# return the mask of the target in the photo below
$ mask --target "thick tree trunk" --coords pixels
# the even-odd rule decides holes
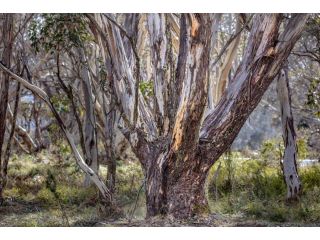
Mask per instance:
[[[180,92],[182,85],[177,83],[174,76],[175,72],[175,66],[176,64],[173,55],[174,48],[173,43],[173,34],[171,29],[174,28],[174,22],[171,15],[161,14],[148,14],[148,30],[150,38],[152,66],[151,78],[153,81],[153,108],[154,118],[157,124],[159,135],[166,136],[173,127],[175,114],[179,103],[179,95],[175,95],[176,92]]]
[[[158,215],[171,215],[176,218],[188,218],[196,215],[198,216],[207,215],[209,212],[209,208],[207,200],[205,196],[205,183],[208,172],[209,169],[201,166],[200,156],[188,163],[188,161],[184,162],[183,160],[178,161],[176,156],[168,154],[168,152],[162,152],[156,157],[157,161],[148,166],[146,177],[146,187],[147,217],[152,217]],[[168,162],[174,163],[175,165],[167,165]],[[156,149],[153,153],[157,152]]]
[[[157,159],[153,164],[151,161],[146,161],[143,165],[145,168],[146,190],[145,193],[146,193],[147,215],[148,218],[158,215],[164,215],[167,213],[167,209],[166,192],[167,188],[166,183],[165,169],[164,164],[166,160],[166,153],[159,154],[158,149],[149,152],[152,159]]]
[[[214,163],[230,146],[248,117],[259,102],[267,88],[278,73],[300,35],[307,18],[304,14],[293,15],[283,27],[283,31],[279,36],[282,14],[255,14],[251,31],[241,64],[223,94],[220,101],[215,108],[210,110],[202,123],[204,113],[207,101],[209,62],[209,57],[212,34],[212,29],[217,29],[211,23],[219,24],[216,18],[208,14],[181,14],[180,25],[180,42],[176,75],[174,82],[176,90],[170,98],[174,98],[177,105],[169,134],[161,134],[162,120],[157,122],[148,105],[136,89],[137,80],[131,70],[127,54],[132,54],[125,51],[119,26],[113,23],[114,17],[110,14],[107,22],[103,17],[99,23],[90,18],[92,22],[96,24],[100,34],[106,44],[112,67],[110,73],[115,91],[115,97],[127,128],[122,130],[142,165],[145,174],[146,182],[147,216],[150,217],[161,214],[168,214],[178,218],[187,218],[199,213],[208,213],[208,206],[205,196],[204,186],[209,169]],[[153,75],[157,75],[154,80],[156,96],[160,118],[162,117],[162,107],[165,99],[159,90],[165,86],[161,68],[166,60],[163,52],[167,50],[162,44],[166,41],[164,19],[161,15],[154,15],[149,17],[153,63]],[[135,104],[139,94],[139,115],[137,125],[133,124]],[[104,36],[103,32],[109,33]]]
[[[180,103],[176,116],[176,122],[173,129],[172,138],[167,144],[161,144],[162,150],[153,150],[148,147],[149,153],[142,147],[143,141],[138,138],[137,146],[147,154],[151,162],[146,166],[152,166],[153,171],[147,171],[147,194],[148,216],[160,214],[169,214],[179,218],[186,218],[208,212],[208,205],[205,196],[204,184],[209,169],[225,150],[229,148],[245,121],[256,106],[269,85],[278,73],[298,38],[301,32],[307,17],[306,15],[294,15],[279,37],[278,33],[282,14],[262,14],[256,16],[244,58],[233,80],[223,95],[221,100],[216,109],[212,110],[205,119],[199,135],[199,123],[204,109],[206,98],[206,82],[207,52],[206,45],[197,45],[197,41],[189,41],[193,44],[188,45],[188,39],[181,42],[177,77],[183,82]],[[194,33],[203,34],[199,27],[195,32],[196,26],[201,26],[201,22],[193,22],[197,18],[193,16],[188,18],[184,16],[181,20],[181,32],[185,37],[190,30],[192,39]],[[192,74],[194,69],[196,74]],[[199,61],[203,63],[198,65]]]
[[[201,118],[205,108],[206,102],[206,95],[208,79],[208,71],[209,59],[211,19],[208,14],[182,14],[180,32],[182,36],[178,62],[177,83],[181,86],[180,103],[178,108],[170,142],[165,149],[165,151],[161,150],[158,154],[153,151],[151,153],[156,155],[156,161],[152,163],[152,155],[149,157],[146,170],[147,174],[147,190],[146,188],[148,216],[153,216],[159,214],[171,214],[175,217],[183,218],[191,215],[198,210],[198,206],[202,208],[207,206],[204,195],[204,184],[205,178],[198,167],[199,159],[195,159],[195,155]],[[163,141],[160,145],[166,145]]]
[[[282,169],[287,187],[287,200],[293,200],[297,199],[301,191],[301,183],[298,175],[296,159],[297,155],[296,136],[291,106],[291,97],[287,70],[282,70],[279,75],[277,82],[278,97],[280,102],[281,116],[282,123],[283,139],[285,148],[284,153],[283,160],[281,163]]]
[[[5,132],[6,118],[6,114],[8,102],[9,78],[9,74],[5,73],[1,73],[0,76],[0,172],[4,171],[3,170],[2,163],[2,147],[4,142]],[[10,68],[11,57],[12,53],[13,37],[13,22],[14,14],[2,14],[4,19],[2,29],[2,36],[4,47],[2,57],[2,61],[6,66]],[[3,179],[0,178],[0,204],[2,201],[2,193],[4,186]]]
[[[182,172],[169,177],[167,195],[167,199],[168,213],[172,215],[177,218],[186,218],[196,216],[204,216],[210,213],[209,206],[205,194],[205,183],[208,171],[208,170],[203,168],[199,166],[197,166],[192,169],[188,169],[184,168]],[[199,159],[197,163],[200,163]],[[197,162],[197,160],[194,161]]]

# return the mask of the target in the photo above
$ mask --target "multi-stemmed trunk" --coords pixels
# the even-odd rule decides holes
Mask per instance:
[[[179,163],[177,163],[173,156],[163,157],[163,153],[161,153],[155,165],[151,168],[150,167],[146,177],[147,181],[146,187],[147,217],[152,217],[158,215],[166,215],[168,214],[178,218],[184,218],[196,215],[209,214],[209,209],[207,200],[205,196],[205,182],[209,168],[202,167],[200,159],[189,162],[196,162],[196,164],[184,164],[183,160]],[[161,161],[168,162],[175,162],[175,165],[167,166],[161,165]]]
[[[206,213],[209,211],[204,188],[209,169],[215,162],[230,146],[248,117],[257,105],[268,87],[279,71],[299,37],[307,17],[306,15],[292,15],[280,34],[280,25],[283,19],[281,14],[259,14],[255,15],[247,45],[240,65],[215,108],[210,110],[203,119],[207,101],[209,69],[209,55],[213,38],[211,29],[219,29],[211,24],[219,24],[218,18],[209,14],[181,14],[180,25],[180,43],[177,62],[172,64],[172,52],[166,47],[166,43],[170,43],[170,35],[167,28],[170,24],[164,15],[152,15],[148,17],[152,63],[152,72],[155,96],[152,104],[148,104],[138,90],[140,78],[140,61],[137,54],[136,44],[131,35],[124,31],[120,25],[115,24],[115,17],[111,13],[101,15],[87,15],[100,37],[100,47],[106,49],[103,59],[111,65],[108,74],[117,109],[121,114],[122,119],[121,124],[122,131],[130,143],[144,170],[146,183],[147,216],[152,217],[160,214],[183,218]],[[175,86],[176,92],[167,91]],[[177,66],[175,72],[172,66]]]
[[[180,103],[176,116],[176,121],[173,129],[172,138],[163,143],[159,143],[160,149],[153,149],[150,144],[143,148],[144,141],[139,139],[135,142],[137,151],[144,151],[140,156],[145,167],[147,183],[146,188],[148,216],[152,216],[160,214],[171,214],[175,217],[184,218],[199,214],[208,213],[208,204],[205,197],[205,181],[210,168],[225,150],[229,148],[246,120],[259,102],[263,94],[280,70],[285,60],[299,37],[307,17],[303,15],[295,15],[289,22],[282,33],[278,35],[281,19],[281,14],[256,15],[243,60],[230,84],[216,108],[209,113],[200,127],[198,123],[198,116],[202,116],[202,95],[205,95],[205,85],[201,86],[201,78],[188,82],[184,81]],[[182,66],[185,70],[183,79],[188,79],[188,67]],[[201,68],[194,67],[197,71],[196,76],[201,76]],[[199,59],[205,62],[206,57],[204,53]],[[193,97],[193,90],[197,93],[193,99],[187,99]],[[181,25],[185,24],[182,18]],[[183,25],[180,30],[183,31]],[[187,94],[183,93],[188,90]]]
[[[108,14],[88,18],[95,25],[105,47],[109,50],[105,61],[111,60],[110,80],[114,91],[114,97],[118,103],[117,108],[121,112],[123,120],[122,131],[130,143],[132,149],[138,158],[144,170],[146,183],[147,216],[166,215],[172,215],[178,218],[184,218],[209,212],[204,188],[209,169],[215,162],[230,146],[248,117],[257,105],[270,84],[277,75],[301,33],[308,15],[300,14],[293,15],[281,29],[282,14],[258,14],[254,16],[249,38],[245,48],[242,60],[235,74],[224,91],[218,104],[204,116],[207,102],[209,67],[209,55],[216,32],[211,31],[218,28],[214,25],[219,23],[219,16],[208,14],[181,14],[180,23],[180,45],[177,53],[178,61],[171,64],[172,54],[166,45],[170,44],[170,35],[167,28],[174,29],[172,21],[168,21],[164,15],[156,14],[148,16],[148,29],[150,37],[149,47],[152,58],[152,72],[154,87],[153,109],[139,93],[136,87],[139,76],[133,73],[140,72],[139,66],[130,64],[134,58],[129,55],[137,52],[133,41],[125,47],[131,47],[134,51],[125,50],[123,39],[130,37],[125,34],[121,38],[121,28],[114,23],[114,15]],[[175,73],[171,66],[177,66]],[[176,89],[172,93],[169,89]]]

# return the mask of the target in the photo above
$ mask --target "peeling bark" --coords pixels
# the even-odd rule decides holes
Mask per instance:
[[[168,110],[169,108],[168,103],[168,99],[167,90],[170,79],[170,75],[167,68],[167,47],[168,43],[166,33],[166,19],[165,14],[148,14],[148,28],[150,39],[152,59],[152,63],[153,67],[152,76],[154,87],[154,117],[156,121],[158,129],[160,133],[164,134],[168,133],[169,127]]]
[[[157,135],[157,130],[150,109],[148,109],[144,99],[141,95],[136,87],[136,83],[137,79],[135,79],[130,67],[123,43],[119,28],[113,24],[107,22],[103,17],[100,23],[96,22],[101,31],[99,32],[103,37],[108,49],[111,61],[112,71],[110,74],[114,75],[112,79],[116,97],[117,97],[119,103],[120,111],[123,114],[131,128],[139,127],[149,133],[149,137],[152,138]],[[137,126],[133,126],[135,117],[135,110],[136,94],[138,94],[138,119]],[[112,14],[109,18],[113,18]],[[106,35],[102,34],[106,32]]]
[[[272,81],[277,75],[297,40],[300,36],[307,18],[307,14],[297,14],[292,17],[284,28],[283,32],[278,37],[279,28],[281,20],[281,14],[259,14],[254,17],[253,25],[251,32],[242,62],[230,84],[216,108],[210,112],[205,119],[201,129],[198,152],[203,156],[203,161],[207,162],[209,168],[230,146],[248,117],[257,105],[268,87]]]
[[[96,22],[99,33],[107,49],[111,67],[109,74],[115,94],[115,98],[125,126],[122,131],[142,165],[145,174],[146,186],[147,216],[151,217],[159,214],[170,215],[179,218],[187,218],[194,215],[208,213],[208,206],[205,196],[204,186],[209,169],[215,162],[230,146],[250,114],[257,105],[268,87],[278,73],[300,35],[307,18],[306,14],[294,14],[280,33],[280,25],[283,19],[281,14],[258,14],[254,17],[249,38],[242,61],[233,78],[224,92],[219,103],[215,109],[211,109],[202,123],[207,102],[208,86],[209,56],[215,17],[208,14],[181,14],[179,34],[180,39],[177,67],[174,81],[175,91],[168,94],[168,98],[173,100],[173,104],[169,103],[171,109],[175,109],[169,118],[173,122],[168,134],[161,135],[162,119],[165,114],[165,95],[159,89],[165,89],[163,79],[161,67],[165,65],[166,55],[162,53],[168,50],[162,44],[170,39],[164,32],[163,15],[149,15],[149,33],[151,37],[151,45],[153,53],[153,74],[157,82],[155,87],[157,106],[160,119],[157,125],[155,117],[145,99],[139,95],[139,113],[137,126],[132,125],[134,117],[133,111],[138,91],[135,91],[137,80],[130,67],[119,28],[116,24],[110,22],[103,18]],[[226,72],[230,71],[230,60],[226,68]],[[171,24],[172,16],[165,15]],[[231,59],[235,49],[229,53]]]
[[[113,195],[115,191],[116,175],[116,160],[115,151],[114,134],[116,118],[117,113],[113,106],[114,105],[108,106],[107,106],[105,97],[103,97],[103,102],[105,121],[105,130],[104,128],[105,136],[105,143],[104,143],[107,159],[107,170],[108,168],[107,177],[107,185],[110,190],[111,194]]]
[[[208,77],[211,20],[208,14],[197,15],[191,14],[183,14],[181,18],[181,23],[180,32],[183,37],[180,44],[180,48],[178,64],[177,81],[181,87],[180,103],[177,112],[171,139],[169,144],[162,143],[161,146],[168,146],[167,150],[163,150],[157,155],[155,163],[149,163],[149,167],[147,173],[147,196],[148,216],[152,216],[158,214],[171,214],[176,217],[187,217],[207,206],[204,193],[204,187],[205,177],[197,167],[198,160],[194,154],[197,144],[201,118],[205,108]]]
[[[125,15],[124,28],[126,32],[130,38],[124,37],[123,42],[126,53],[130,67],[134,72],[136,65],[136,59],[135,54],[133,48],[136,48],[137,38],[138,40],[138,34],[140,30],[139,28],[140,14],[134,13],[132,14],[127,14]],[[134,46],[131,45],[134,44]]]
[[[96,121],[94,111],[94,105],[92,89],[88,67],[87,62],[83,48],[79,48],[78,53],[80,58],[82,83],[82,89],[84,98],[85,108],[85,122],[83,127],[84,135],[85,150],[86,156],[86,162],[89,167],[96,173],[98,173],[99,166],[98,159],[97,143],[96,134]],[[85,187],[90,185],[90,177],[91,176],[87,175],[84,182]]]
[[[296,133],[294,127],[294,123],[291,106],[291,97],[289,83],[288,74],[286,70],[282,70],[279,75],[277,82],[277,86],[278,96],[280,103],[281,114],[283,137],[284,144],[285,148],[283,158],[281,165],[287,187],[287,200],[296,200],[301,192],[301,183],[298,174],[297,164],[296,160],[297,156]]]
[[[183,79],[180,103],[176,117],[176,122],[168,152],[162,161],[157,160],[153,163],[157,166],[157,173],[163,173],[162,177],[152,177],[159,180],[150,184],[147,188],[151,188],[158,185],[162,186],[161,191],[157,188],[158,193],[163,191],[166,214],[171,214],[175,217],[186,218],[194,215],[208,212],[208,206],[205,198],[204,183],[209,170],[212,165],[231,144],[249,115],[258,103],[266,89],[278,73],[284,61],[288,56],[295,43],[299,37],[307,17],[306,15],[295,15],[289,22],[280,36],[278,35],[281,18],[281,14],[264,14],[256,16],[244,58],[234,77],[215,110],[211,111],[204,121],[198,136],[199,124],[203,111],[206,99],[206,88],[205,77],[206,67],[194,67],[199,79],[191,81],[188,76],[192,76],[192,68],[188,69],[188,63],[194,63],[190,66],[196,66],[194,59],[201,59],[206,65],[206,50],[201,58],[193,57],[191,53],[198,53],[197,49],[187,51],[192,61],[185,57],[178,64],[178,79]],[[196,37],[201,31],[201,24],[194,22],[196,18],[188,17],[182,17],[181,24],[181,32],[191,32],[190,37]],[[188,46],[186,40],[180,47],[180,56]],[[158,214],[162,212],[158,209]]]
[[[198,131],[200,127],[200,121],[205,108],[207,97],[208,70],[210,42],[211,35],[210,34],[211,24],[209,16],[205,15],[196,15],[191,14],[187,15],[183,15],[181,19],[181,32],[185,32],[186,34],[181,42],[179,56],[177,81],[182,87],[180,96],[180,100],[172,135],[172,150],[175,152],[180,152],[186,156],[188,152],[192,153],[198,140]]]

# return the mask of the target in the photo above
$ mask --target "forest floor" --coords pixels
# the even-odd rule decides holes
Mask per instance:
[[[218,167],[217,163],[210,173],[207,188],[208,199],[212,214],[208,217],[181,221],[170,218],[154,218],[145,220],[146,209],[143,190],[139,192],[143,178],[142,171],[136,162],[119,162],[117,169],[117,182],[116,201],[123,214],[112,216],[103,215],[102,207],[99,203],[97,190],[93,187],[87,188],[83,187],[84,176],[75,164],[69,152],[63,147],[56,152],[42,152],[35,155],[13,155],[10,161],[8,184],[4,193],[5,200],[0,209],[0,226],[94,226],[98,227],[123,226],[260,226],[320,226],[320,167],[316,166],[300,170],[304,191],[299,202],[292,204],[286,203],[284,199],[286,189],[279,168],[254,159],[244,161],[228,160],[224,159],[218,176],[213,182],[212,178]],[[106,177],[106,168],[102,166],[100,170],[101,177]],[[48,181],[54,181],[55,189],[48,187],[53,183]],[[55,176],[51,180],[47,176]],[[60,157],[62,152],[64,157]]]
[[[188,221],[184,221],[168,218],[156,218],[145,220],[134,218],[130,220],[128,218],[112,219],[104,218],[99,214],[99,210],[95,207],[90,207],[80,208],[76,206],[65,208],[63,215],[60,209],[54,208],[49,209],[39,205],[19,202],[12,202],[10,206],[0,206],[0,227],[9,226],[35,227],[50,226],[65,226],[78,227],[82,226],[93,227],[119,227],[123,226],[130,227],[146,227],[150,226],[157,227],[177,227],[181,226],[200,227],[267,227],[271,227],[282,226],[286,227],[299,226],[310,226],[308,227],[320,226],[320,223],[287,222],[275,222],[258,219],[251,219],[242,215],[216,213],[218,214],[212,214],[208,217],[204,219],[189,219]],[[65,219],[64,214],[67,216],[68,220]]]

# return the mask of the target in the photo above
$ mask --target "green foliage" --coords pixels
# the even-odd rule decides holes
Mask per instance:
[[[52,133],[56,133],[59,132],[60,128],[57,124],[54,123],[52,124],[48,127],[48,132],[52,134]]]
[[[87,24],[85,19],[82,14],[53,14],[43,14],[37,15],[31,22],[29,26],[28,33],[29,38],[32,46],[37,53],[43,48],[46,52],[50,52],[52,53],[57,50],[68,50],[73,47],[82,47],[84,43],[92,40],[87,30]]]
[[[69,145],[69,143],[68,145],[65,141],[61,141],[61,140],[57,142],[58,151],[63,155],[66,156],[66,155],[70,155],[71,153],[71,149]]]
[[[123,162],[118,162],[117,171],[117,180],[116,184],[117,190],[117,194],[119,197],[119,202],[124,203],[122,204],[128,203],[134,201],[140,188],[142,184],[144,179],[142,170],[140,164],[136,162],[129,162],[124,164]]]
[[[271,167],[267,165],[265,161],[259,160],[244,160],[238,168],[240,168],[241,172],[237,171],[235,182],[236,180],[238,188],[237,187],[236,191],[241,191],[245,190],[249,195],[249,197],[263,199],[276,197],[284,193],[285,187],[281,173],[279,167]]]
[[[315,113],[314,113],[316,117],[320,118],[320,80],[318,79],[312,79],[310,82],[307,95],[307,100],[306,105],[315,111]]]
[[[283,155],[284,149],[283,140],[281,139],[272,139],[263,142],[261,147],[260,150],[260,157],[265,163],[266,164],[277,163],[274,165],[278,165],[282,155]]]
[[[39,166],[36,161],[37,159],[33,156],[27,155],[25,155],[19,158],[15,156],[13,156],[11,161],[9,162],[8,173],[13,179],[17,180],[21,180],[34,177],[45,170],[47,166],[41,165]]]
[[[268,151],[277,151],[277,144],[269,141],[263,145],[263,150],[257,159],[246,159],[238,152],[230,152],[221,158],[210,171],[208,189],[211,212],[222,214],[240,215],[247,219],[264,220],[276,224],[294,221],[300,223],[318,223],[320,219],[320,166],[300,168],[299,172],[303,191],[300,202],[289,204],[285,201],[286,191],[278,160],[276,155],[277,166],[273,161],[264,160],[272,155],[267,155]],[[74,161],[70,161],[66,157],[61,162],[61,146],[56,146],[53,152],[42,152],[35,156],[23,155],[19,156],[13,155],[10,162],[8,187],[4,192],[5,197],[9,197],[24,203],[28,206],[36,205],[41,208],[41,212],[35,211],[34,215],[26,215],[14,225],[25,226],[62,226],[66,224],[60,219],[63,211],[72,219],[76,218],[83,219],[92,219],[97,216],[97,209],[98,193],[95,187],[86,188],[82,186],[84,176],[78,168]],[[117,161],[116,195],[115,200],[125,212],[131,212],[140,189],[141,189],[136,215],[139,211],[142,219],[145,215],[144,188],[142,184],[144,179],[140,163],[128,161]],[[212,177],[217,169],[220,161],[221,166],[217,181],[213,183]],[[103,178],[107,175],[106,167],[102,166],[100,170]],[[218,199],[215,198],[215,186],[218,191]],[[204,213],[207,209],[200,208],[196,209]],[[60,154],[52,155],[55,151]],[[61,141],[61,145],[66,144]]]
[[[269,219],[270,220],[276,222],[285,222],[287,220],[286,217],[286,209],[282,207],[276,206],[272,206],[269,213],[268,212],[267,216]]]
[[[266,164],[273,165],[275,166],[279,164],[280,159],[283,157],[284,149],[283,140],[281,139],[273,139],[263,142],[260,151],[260,159],[267,162]],[[308,157],[309,153],[306,140],[305,138],[298,138],[296,143],[297,145],[298,159],[304,159]]]
[[[51,99],[50,99],[55,108],[58,112],[59,113],[68,113],[70,111],[69,106],[70,102],[68,97],[64,95],[58,95],[60,96],[54,95],[56,96],[52,96]]]
[[[25,201],[39,201],[47,206],[52,205],[57,205],[57,199],[63,203],[70,204],[80,204],[97,196],[97,192],[95,188],[86,188],[80,187],[83,180],[83,174],[79,170],[74,161],[70,162],[66,157],[62,163],[56,156],[45,155],[51,153],[40,153],[39,156],[22,155],[19,159],[14,154],[10,162],[8,174],[9,179],[7,188],[5,190],[4,195]],[[65,142],[61,141],[60,146],[57,151],[61,154],[70,154],[70,150],[68,145]],[[46,163],[42,162],[45,160]]]
[[[28,221],[24,221],[17,226],[22,227],[39,227],[39,222],[35,219],[28,220],[30,219],[26,220]]]
[[[227,174],[227,176],[225,184],[225,189],[231,191],[233,190],[235,170],[235,166],[233,157],[231,152],[229,150],[225,155],[225,160],[224,158],[226,170]]]
[[[37,156],[21,155],[19,159],[15,154],[11,159],[8,173],[9,180],[8,185],[4,192],[5,197],[11,199],[18,208],[17,211],[19,213],[12,216],[19,216],[19,219],[11,220],[16,222],[13,226],[70,226],[67,215],[71,209],[73,215],[85,218],[92,218],[92,214],[87,216],[86,210],[91,209],[90,205],[95,206],[98,199],[97,189],[95,187],[85,188],[82,186],[83,176],[78,170],[74,161],[70,162],[66,157],[61,162],[61,157],[56,155],[52,155],[52,152],[42,151]],[[60,154],[63,151],[58,150]],[[21,213],[20,207],[23,209]],[[65,146],[65,143],[60,144]],[[28,213],[29,210],[33,213]],[[36,209],[33,209],[35,205]]]
[[[52,192],[56,197],[56,193],[57,185],[55,177],[53,173],[49,168],[47,171],[46,184],[46,188],[50,190],[50,192]]]
[[[98,65],[99,81],[100,79],[99,85],[100,83],[100,89],[104,91],[108,90],[107,89],[107,71],[105,63],[103,59],[101,58],[97,58]]]
[[[300,176],[302,183],[304,193],[306,192],[313,191],[314,188],[316,188],[320,187],[320,168],[317,166],[311,166],[313,167],[304,168],[300,170]]]
[[[58,183],[56,178],[57,174],[49,170],[47,174],[46,180],[46,184],[37,194],[37,198],[45,204],[48,205],[57,205],[58,201],[65,205],[82,204],[91,199],[97,199],[97,191],[94,187],[86,188],[80,187],[76,185],[69,185],[63,181]]]
[[[12,198],[17,198],[21,195],[20,194],[19,188],[14,186],[15,187],[9,188],[8,187],[4,189],[4,196],[10,196]]]
[[[244,213],[247,218],[261,219],[276,223],[289,222],[301,222],[316,223],[320,218],[320,200],[318,197],[320,193],[320,166],[306,167],[299,170],[300,180],[301,178],[303,192],[299,202],[288,204],[285,199],[287,190],[283,178],[279,162],[276,166],[273,161],[266,161],[267,158],[277,158],[268,153],[273,152],[278,153],[276,141],[267,141],[262,147],[258,159],[251,159],[245,160],[240,156],[231,153],[234,173],[232,192],[228,186],[228,165],[222,157],[219,161],[222,161],[219,177],[215,183],[212,182],[214,173],[217,169],[218,163],[211,169],[209,176],[209,202],[211,207],[211,211],[226,214],[235,214]],[[300,149],[302,156],[306,156],[307,151],[303,152],[305,142],[302,138],[297,144]],[[218,197],[216,200],[215,187],[217,185]]]
[[[82,204],[86,202],[87,201],[93,200],[97,200],[98,198],[97,189],[96,191],[95,187],[83,188],[77,186],[59,185],[57,188],[57,193],[59,197],[59,198],[63,204],[70,204],[68,205],[77,204]]]
[[[139,87],[140,90],[142,94],[145,98],[148,97],[153,96],[153,81],[151,80],[149,81],[144,81],[140,82]]]
[[[297,141],[298,157],[299,159],[303,159],[307,158],[309,154],[308,150],[307,143],[306,139],[302,138],[298,138]]]
[[[36,196],[38,200],[48,205],[56,205],[56,199],[54,195],[48,188],[45,187],[43,188],[38,192]]]

